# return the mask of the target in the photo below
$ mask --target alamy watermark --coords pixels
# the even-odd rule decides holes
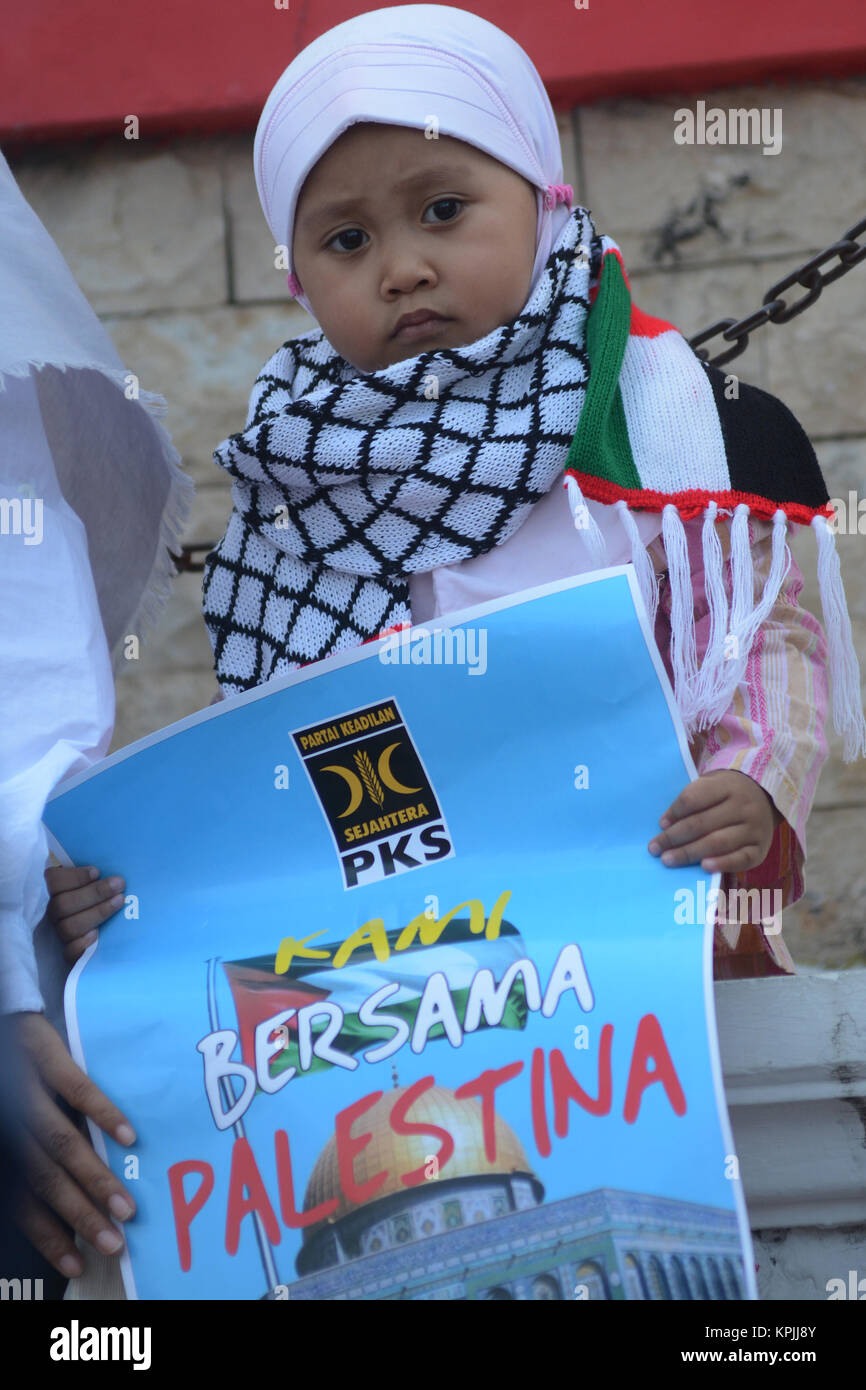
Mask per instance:
[[[0,535],[23,535],[25,545],[39,545],[43,538],[43,499],[29,496],[0,497]]]
[[[41,1301],[43,1297],[43,1281],[40,1277],[36,1279],[26,1278],[0,1278],[0,1301]]]
[[[828,499],[834,510],[834,518],[828,521],[828,528],[835,534],[866,535],[866,498],[860,498],[854,489],[850,489],[847,499],[835,497]]]
[[[382,664],[443,665],[458,665],[468,667],[468,675],[483,675],[487,668],[487,629],[482,627],[464,627],[428,629],[421,624],[404,631],[389,634],[379,652],[379,659]]]
[[[674,920],[676,924],[704,926],[709,912],[715,911],[717,920],[722,923],[753,924],[760,927],[767,936],[778,935],[782,929],[782,889],[736,888],[727,892],[721,889],[706,889],[705,882],[699,881],[697,894],[688,888],[677,889],[674,894]]]
[[[712,107],[708,110],[706,102],[699,99],[694,112],[687,108],[681,108],[674,112],[674,142],[679,145],[729,145],[762,144],[764,156],[780,154],[782,147],[782,108],[737,108],[728,110]]]
[[[858,1270],[848,1270],[847,1275],[847,1282],[844,1278],[837,1276],[828,1280],[824,1286],[828,1301],[841,1300],[866,1301],[866,1277],[860,1277]]]

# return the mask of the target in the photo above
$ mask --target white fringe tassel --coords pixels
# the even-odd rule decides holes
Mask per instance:
[[[702,533],[705,586],[710,618],[710,634],[704,658],[698,670],[694,618],[694,596],[684,526],[675,505],[667,504],[662,511],[662,536],[668,563],[671,593],[671,663],[676,701],[688,733],[715,725],[729,707],[738,686],[742,683],[754,639],[775,606],[792,560],[787,541],[788,520],[781,507],[773,515],[771,566],[759,602],[754,600],[754,572],[749,533],[749,508],[745,503],[736,506],[730,526],[731,604],[729,613],[723,554],[716,528],[718,505],[708,502]],[[843,739],[843,761],[849,762],[866,753],[866,727],[860,691],[860,669],[852,635],[833,532],[823,516],[812,519],[818,547],[818,579],[827,636],[835,730]],[[615,505],[631,544],[632,560],[645,606],[654,630],[659,598],[658,579],[629,507],[621,498]],[[565,479],[571,513],[597,568],[606,565],[608,547],[588,509],[576,479],[568,473]]]
[[[595,568],[605,568],[608,562],[606,541],[595,520],[587,507],[577,480],[570,474],[566,474],[565,479],[569,504],[575,528],[580,533],[592,559]]]
[[[671,578],[672,622],[671,660],[678,706],[689,733],[714,726],[731,704],[736,690],[743,680],[750,652],[761,625],[767,620],[779,596],[791,559],[787,543],[787,518],[781,508],[774,513],[771,566],[759,601],[755,603],[753,562],[750,545],[748,505],[739,504],[731,521],[731,604],[729,613],[722,550],[716,530],[717,503],[709,502],[701,535],[706,592],[710,618],[709,640],[699,671],[697,665],[693,590],[683,526],[675,507],[671,503],[663,511],[663,534]]]
[[[671,596],[671,638],[670,653],[675,697],[686,727],[695,722],[695,689],[697,674],[693,591],[687,547],[683,523],[674,504],[667,504],[662,511],[662,531],[669,572]]]
[[[620,499],[614,504],[631,545],[632,559],[643,601],[649,617],[650,633],[654,631],[659,599],[659,586],[657,576],[646,546],[641,537],[633,515],[624,499]]]
[[[721,544],[716,529],[718,506],[714,500],[709,500],[705,515],[702,533],[702,549],[704,564],[704,582],[710,617],[710,633],[706,653],[698,677],[696,692],[696,702],[699,710],[706,709],[712,704],[719,671],[725,654],[729,615],[728,598],[724,583],[724,559]]]
[[[740,640],[749,650],[759,629],[767,619],[776,603],[791,563],[791,555],[787,543],[787,517],[782,509],[777,509],[773,517],[771,564],[760,602],[753,609]],[[749,561],[750,572],[754,572],[750,554]]]
[[[759,629],[768,618],[777,601],[791,562],[791,556],[787,544],[787,517],[781,508],[774,513],[773,522],[771,564],[760,600],[754,603],[754,571],[748,528],[749,509],[744,503],[736,508],[731,527],[731,572],[732,600],[729,627],[722,639],[722,651],[708,650],[702,667],[701,712],[699,727],[712,727],[730,706],[736,689],[745,678],[746,665]],[[705,567],[714,562],[707,560],[706,530],[704,536]]]
[[[854,645],[834,536],[825,517],[817,516],[810,522],[816,536],[818,550],[817,571],[828,647],[832,692],[834,726],[837,734],[843,737],[843,761],[849,762],[866,753],[866,726],[861,699],[859,662]]]

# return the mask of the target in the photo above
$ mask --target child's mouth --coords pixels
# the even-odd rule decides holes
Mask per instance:
[[[430,314],[413,322],[407,322],[397,328],[392,335],[394,339],[405,341],[423,337],[452,321],[441,316]]]

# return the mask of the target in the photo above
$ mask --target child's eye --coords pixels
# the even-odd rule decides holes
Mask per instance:
[[[366,236],[359,228],[349,228],[335,234],[327,244],[327,248],[333,246],[337,250],[348,254],[358,249],[361,243],[356,243],[347,247],[345,244],[335,245],[343,237]],[[451,216],[447,216],[443,219],[436,218],[441,223],[453,220],[459,210],[464,204],[463,200],[456,198],[444,198],[436,201],[425,211],[429,212],[442,207],[454,209]]]
[[[448,207],[460,208],[464,205],[462,200],[455,198],[443,198],[432,204],[427,210],[428,212],[443,206]],[[453,216],[443,219],[447,221],[454,220]]]
[[[340,238],[348,236],[365,235],[359,228],[346,229],[336,234],[327,244],[328,248]],[[358,244],[348,247],[342,246],[334,249],[342,250],[347,253],[358,249]]]

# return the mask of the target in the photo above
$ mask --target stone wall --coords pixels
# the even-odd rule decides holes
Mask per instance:
[[[228,480],[212,462],[212,449],[244,423],[249,390],[257,370],[280,343],[314,325],[288,297],[254,187],[251,135],[130,142],[118,136],[71,146],[5,150],[21,188],[58,244],[129,369],[169,402],[165,422],[198,489],[186,541],[216,541],[231,509]],[[687,337],[722,316],[741,316],[755,308],[770,285],[866,216],[866,84],[866,77],[845,82],[724,89],[702,94],[708,107],[782,109],[783,146],[777,155],[765,155],[760,145],[716,146],[674,144],[674,111],[696,105],[694,93],[596,104],[559,115],[567,181],[601,228],[621,244],[640,307],[675,323]],[[818,303],[787,325],[764,327],[728,370],[778,395],[794,411],[813,440],[832,496],[866,496],[866,393],[862,387],[866,264],[827,289]],[[842,967],[866,962],[866,875],[863,856],[866,761],[843,765],[840,740],[831,736],[832,756],[822,775],[809,830],[806,895],[784,918],[784,933],[797,962]],[[216,691],[210,647],[200,612],[200,574],[182,574],[158,629],[118,680],[118,712],[112,750],[205,706]],[[860,660],[866,671],[866,592],[862,534],[837,537]],[[791,544],[807,580],[802,602],[820,617],[813,536],[806,532]]]

